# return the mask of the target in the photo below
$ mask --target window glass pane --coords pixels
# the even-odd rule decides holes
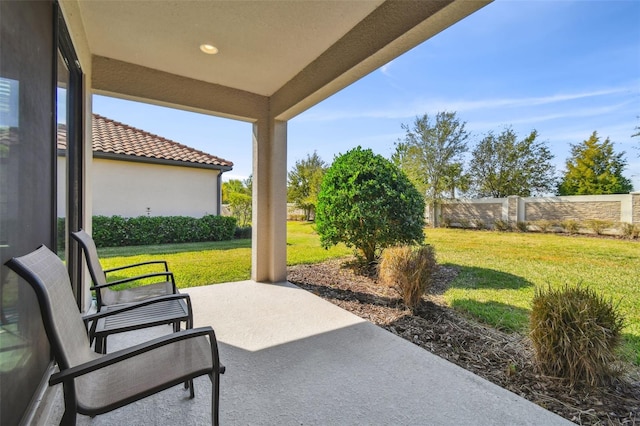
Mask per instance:
[[[40,383],[50,361],[50,350],[44,331],[36,298],[31,288],[4,265],[9,258],[26,254],[42,244],[52,247],[54,232],[54,171],[55,149],[54,145],[53,100],[54,96],[53,6],[51,2],[14,2],[0,1],[0,425],[17,425],[24,416],[29,403]]]

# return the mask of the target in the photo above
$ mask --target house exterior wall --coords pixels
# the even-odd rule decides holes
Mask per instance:
[[[92,166],[93,196],[93,215],[133,217],[148,215],[155,216],[180,216],[201,217],[208,214],[217,214],[218,197],[217,182],[218,170],[123,161],[94,158]],[[63,217],[65,208],[64,191],[58,190],[58,217]],[[64,173],[65,157],[58,157],[58,173]]]
[[[57,217],[61,218],[65,217],[66,205],[66,188],[67,182],[65,174],[66,174],[66,157],[62,156],[58,156],[57,159]]]
[[[157,216],[182,216],[201,217],[208,214],[217,214],[218,197],[217,190],[217,180],[218,170],[110,160],[94,158],[93,165],[93,214],[97,215],[133,217],[146,215]]]

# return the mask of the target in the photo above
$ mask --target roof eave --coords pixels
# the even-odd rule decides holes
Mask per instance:
[[[94,151],[93,156],[96,158],[135,162],[184,167],[210,169],[223,171],[228,171],[232,169],[232,166],[228,166],[191,162],[175,160],[138,156],[123,154],[109,153],[98,151]]]
[[[232,166],[209,164],[191,162],[165,159],[154,158],[122,154],[101,152],[99,151],[93,151],[93,157],[96,158],[120,161],[124,161],[162,165],[205,169],[216,170],[223,172],[232,171]],[[66,150],[62,150],[58,149],[58,156],[66,156]]]

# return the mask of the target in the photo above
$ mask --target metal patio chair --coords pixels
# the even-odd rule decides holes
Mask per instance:
[[[81,229],[70,234],[80,244],[94,285],[90,288],[95,291],[97,308],[97,312],[119,310],[124,306],[131,304],[139,305],[139,309],[120,311],[120,315],[103,317],[94,322],[92,326],[91,343],[95,337],[95,351],[103,354],[107,352],[107,338],[112,334],[165,324],[172,324],[175,332],[180,330],[181,322],[185,322],[187,329],[192,328],[193,316],[189,296],[178,292],[173,274],[168,270],[167,261],[153,261],[138,263],[121,267],[103,270],[99,260],[95,243],[89,234]],[[164,265],[164,271],[144,274],[115,281],[107,282],[106,273],[128,269],[150,264],[160,264]],[[131,288],[117,291],[109,288],[115,285],[141,280],[148,278],[161,278],[160,282],[144,284]],[[157,300],[156,302],[145,303],[150,300]]]
[[[65,411],[61,421],[63,425],[75,425],[77,413],[92,416],[105,413],[205,374],[209,375],[212,382],[212,424],[219,425],[219,410],[220,374],[224,373],[225,367],[220,364],[216,336],[211,326],[180,331],[125,349],[105,355],[92,351],[87,333],[86,324],[103,316],[118,315],[119,311],[97,313],[83,318],[75,302],[66,268],[61,260],[44,245],[29,254],[9,260],[6,265],[27,281],[33,289],[37,297],[45,330],[60,371],[52,375],[49,381],[50,385],[62,383],[64,392]],[[122,307],[122,310],[136,310],[136,304]]]
[[[104,270],[99,260],[96,246],[92,237],[81,228],[78,232],[72,232],[71,236],[81,245],[93,283],[91,290],[95,290],[98,312],[106,305],[117,305],[136,302],[152,297],[178,293],[173,274],[168,269],[167,261],[150,261]],[[122,271],[150,264],[161,264],[165,267],[163,271],[145,274],[119,280],[107,282],[107,274],[118,271]],[[113,290],[109,288],[119,284],[133,282],[150,278],[163,278],[157,283],[145,284],[122,290]]]

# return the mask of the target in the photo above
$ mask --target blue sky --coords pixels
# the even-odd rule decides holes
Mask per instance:
[[[630,138],[640,123],[640,0],[574,1],[497,1],[484,8],[293,119],[288,124],[288,168],[315,151],[328,164],[338,154],[360,145],[386,157],[393,153],[395,142],[404,135],[401,124],[412,124],[416,116],[444,111],[456,111],[471,133],[470,148],[489,131],[499,132],[510,125],[521,138],[536,128],[542,141],[546,141],[555,157],[554,163],[560,172],[570,153],[570,144],[579,144],[595,131],[603,138],[610,137],[617,152],[626,151],[627,167],[625,175],[633,181],[635,190],[640,190],[640,148],[640,137]],[[94,112],[185,144],[234,162],[234,169],[225,178],[246,178],[251,172],[251,124],[94,95]]]

